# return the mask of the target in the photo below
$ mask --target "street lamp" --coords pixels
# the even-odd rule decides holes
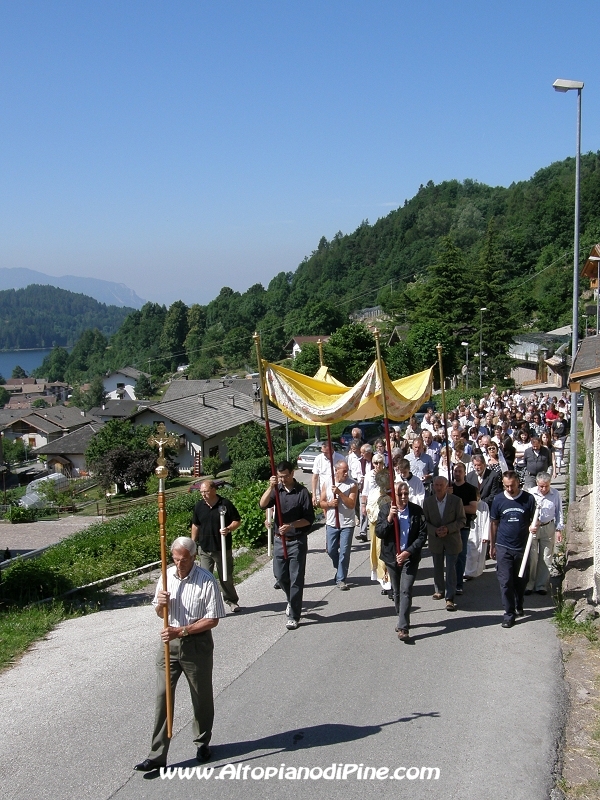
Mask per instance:
[[[597,322],[596,327],[596,335],[600,334],[600,256],[589,256],[588,260],[596,263],[597,267],[597,275],[596,298],[596,318]]]
[[[480,309],[480,336],[479,359],[479,388],[482,389],[482,361],[483,355],[482,334],[483,312],[488,310],[485,306]]]
[[[469,343],[465,341],[464,341],[460,344],[465,347],[466,347],[466,387],[467,391],[469,386],[468,382],[469,378],[468,368],[469,362]]]
[[[563,93],[572,90],[577,90],[577,121],[576,144],[575,194],[574,223],[574,255],[573,278],[572,318],[572,361],[574,365],[578,347],[578,308],[579,286],[579,216],[580,182],[581,125],[581,99],[584,82],[558,79],[552,84],[555,90]],[[569,496],[569,503],[574,502],[576,498],[577,468],[577,410],[578,392],[571,392],[570,443]]]

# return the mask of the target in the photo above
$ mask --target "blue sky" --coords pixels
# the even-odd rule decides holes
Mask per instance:
[[[132,0],[19,2],[0,0],[0,267],[27,267],[53,275],[74,274],[124,282],[147,300],[207,303],[226,285],[240,291],[297,267],[323,236],[352,232],[365,218],[374,221],[413,196],[422,182],[470,178],[494,185],[507,185],[575,152],[576,94],[555,94],[551,83],[558,77],[584,81],[582,151],[600,150],[600,51],[593,36],[600,23],[600,3],[571,0],[434,1],[222,0],[211,2]]]

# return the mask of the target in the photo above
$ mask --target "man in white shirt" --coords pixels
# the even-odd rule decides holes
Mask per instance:
[[[211,758],[210,745],[214,712],[212,680],[213,652],[212,630],[226,614],[220,590],[213,576],[195,562],[197,547],[190,537],[179,537],[172,543],[171,552],[174,565],[168,569],[166,591],[159,579],[153,603],[157,615],[162,618],[167,608],[169,625],[160,632],[162,642],[156,663],[158,679],[154,730],[149,757],[134,767],[136,771],[149,772],[165,766],[171,740],[167,736],[166,692],[164,644],[169,643],[171,690],[174,704],[175,689],[182,672],[186,676],[190,689],[194,716],[193,729],[196,759],[201,762]]]
[[[322,443],[321,452],[314,460],[312,472],[312,499],[314,507],[319,506],[321,486],[324,478],[331,478],[332,470],[332,452],[327,441]],[[344,456],[335,450],[333,452],[333,468],[338,461],[345,461]]]
[[[534,591],[542,596],[547,594],[554,549],[555,540],[559,542],[562,540],[562,532],[564,528],[562,502],[559,492],[551,486],[551,475],[547,472],[540,472],[536,477],[536,487],[528,489],[535,499],[540,512],[538,532],[532,546],[529,557],[530,575],[525,594],[529,595]]]

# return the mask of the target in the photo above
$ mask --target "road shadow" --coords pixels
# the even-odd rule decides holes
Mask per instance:
[[[440,715],[438,711],[414,711],[400,718],[379,724],[362,726],[330,723],[289,730],[261,738],[211,746],[213,756],[211,764],[217,761],[232,763],[242,758],[245,762],[262,758],[267,750],[269,756],[320,748],[327,746],[359,741],[378,734],[386,727],[414,721],[425,717],[438,718]],[[193,760],[187,760],[169,766],[176,767],[194,766],[197,762]],[[155,778],[159,773],[153,773]]]

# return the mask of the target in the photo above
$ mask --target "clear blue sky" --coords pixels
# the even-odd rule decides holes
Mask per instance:
[[[296,267],[316,247],[321,236],[352,232],[366,217],[372,222],[413,196],[422,182],[469,178],[505,186],[575,152],[576,94],[556,94],[550,85],[558,77],[584,81],[582,151],[600,150],[600,49],[594,37],[600,26],[600,4],[595,0],[472,0],[370,0],[366,2],[327,0],[168,0],[43,0],[0,0],[0,267],[27,267],[53,275],[74,274],[124,282],[147,300],[207,303],[225,284],[239,291]]]

